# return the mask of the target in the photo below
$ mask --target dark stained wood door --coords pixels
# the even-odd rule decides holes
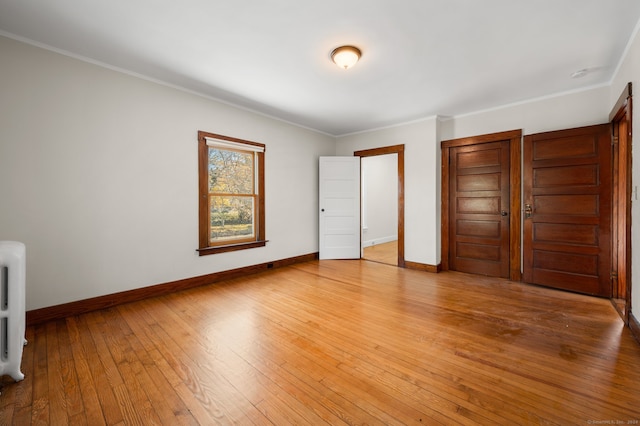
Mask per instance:
[[[510,194],[509,182],[510,160],[510,141],[496,142],[451,148],[450,158],[449,193],[449,210],[451,214],[449,236],[449,269],[458,271],[500,277],[509,278],[509,216]]]
[[[524,263],[523,278],[526,282],[605,297],[611,297],[610,273],[611,269],[611,125],[600,125],[524,136],[523,160],[524,202],[525,206],[524,223]]]

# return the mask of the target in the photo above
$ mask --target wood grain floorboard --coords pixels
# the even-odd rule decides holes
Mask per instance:
[[[398,244],[397,240],[389,242],[366,247],[363,250],[363,254],[362,258],[371,261],[392,265],[397,265],[398,259]]]
[[[319,424],[513,425],[640,424],[640,347],[607,300],[497,279],[452,272],[433,274],[362,260],[308,262],[198,288],[28,327],[22,367],[26,380],[16,383],[6,376],[0,382],[0,424],[177,425],[250,424],[260,425]]]

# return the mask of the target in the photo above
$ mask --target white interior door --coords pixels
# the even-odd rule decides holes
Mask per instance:
[[[320,157],[319,170],[319,259],[359,259],[361,255],[360,208],[360,157]]]

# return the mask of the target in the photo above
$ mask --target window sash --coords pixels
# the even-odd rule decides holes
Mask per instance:
[[[209,216],[210,220],[209,233],[209,244],[214,246],[252,241],[256,241],[256,204],[257,198],[255,195],[225,194],[217,194],[213,193],[209,195]],[[239,214],[233,214],[238,211],[237,204],[232,201],[233,199],[240,200],[244,199],[250,201],[250,217],[248,221],[239,217]],[[215,201],[221,201],[220,206],[215,206]]]

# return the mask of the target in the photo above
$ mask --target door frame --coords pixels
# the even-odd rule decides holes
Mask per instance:
[[[625,324],[629,326],[629,321],[631,309],[631,223],[632,177],[632,83],[628,82],[609,115],[609,120],[612,125],[612,147],[613,177],[612,200],[614,208],[612,212],[612,269],[611,273],[612,295],[612,303],[622,318]],[[623,307],[615,300],[624,300]],[[621,285],[625,289],[622,295],[620,289]],[[627,130],[625,134],[620,133],[621,129]]]
[[[450,222],[450,193],[449,189],[451,148],[509,140],[510,154],[509,170],[510,175],[509,228],[509,279],[513,281],[520,281],[522,276],[521,271],[521,237],[522,223],[521,200],[522,192],[521,157],[522,129],[514,130],[443,141],[441,142],[442,160],[441,191],[441,264],[443,272],[449,270]]]
[[[404,243],[404,206],[405,202],[404,193],[404,144],[398,145],[355,151],[353,156],[362,157],[367,157],[391,154],[397,154],[398,195],[398,222],[397,226],[398,240],[397,267],[407,267],[405,260],[404,253],[405,244]]]

